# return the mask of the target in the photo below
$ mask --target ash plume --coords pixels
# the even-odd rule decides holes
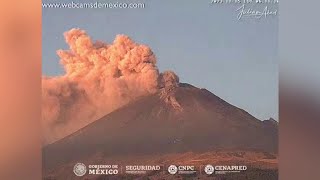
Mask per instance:
[[[176,88],[177,86],[178,88],[179,81],[179,77],[172,71],[165,71],[159,75],[159,87],[162,89],[160,93],[160,99],[164,100],[165,103],[170,106],[178,112],[182,112],[183,110],[183,109],[177,100],[174,95]]]
[[[78,29],[72,29],[64,34],[66,41],[70,48],[69,50],[58,50],[57,53],[64,68],[66,74],[55,77],[42,77],[42,113],[43,143],[48,144],[64,137],[94,121],[100,117],[134,100],[139,97],[155,93],[161,88],[178,84],[179,78],[172,72],[159,73],[156,63],[156,58],[152,51],[148,46],[135,43],[128,36],[122,35],[117,35],[113,43],[110,44],[98,41],[94,41],[87,35],[85,31]]]
[[[160,88],[164,88],[177,87],[179,82],[179,77],[172,71],[164,71],[166,72],[161,73],[159,78],[160,84],[159,83]]]

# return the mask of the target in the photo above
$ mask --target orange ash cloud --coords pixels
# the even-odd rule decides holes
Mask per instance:
[[[78,29],[72,29],[64,34],[66,40],[71,50],[58,50],[57,53],[61,59],[60,61],[65,70],[65,74],[57,77],[42,77],[42,113],[43,143],[45,144],[53,142],[79,129],[118,108],[139,97],[157,92],[164,80],[159,80],[159,77],[174,77],[179,78],[172,72],[166,72],[160,75],[156,64],[156,57],[148,46],[138,44],[131,40],[128,36],[118,34],[112,44],[107,44],[99,41],[93,42],[91,38],[87,35],[85,31]]]

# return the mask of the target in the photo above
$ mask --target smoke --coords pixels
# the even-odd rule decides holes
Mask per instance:
[[[174,72],[170,71],[164,71],[166,72],[161,73],[159,79],[159,86],[160,88],[164,88],[177,87],[179,82],[179,78]]]
[[[69,50],[58,50],[57,53],[61,59],[60,62],[63,66],[65,70],[65,74],[57,77],[42,77],[42,120],[44,144],[50,143],[64,137],[105,115],[139,97],[151,94],[156,93],[161,86],[166,87],[165,83],[178,84],[178,77],[172,72],[167,72],[160,75],[156,64],[156,60],[155,56],[149,47],[135,43],[128,36],[122,35],[117,35],[113,43],[109,44],[99,41],[93,42],[84,30],[76,29],[72,29],[64,34],[66,41],[70,48]]]
[[[160,95],[160,99],[162,99],[166,104],[170,106],[178,112],[182,112],[183,110],[182,106],[179,103],[174,95],[176,88],[177,87],[178,87],[179,82],[179,78],[174,72],[170,71],[165,71],[159,75],[159,87],[162,88],[162,92],[161,90],[159,94]]]

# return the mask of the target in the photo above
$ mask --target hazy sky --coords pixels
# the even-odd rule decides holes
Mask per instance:
[[[188,1],[156,0],[135,1],[136,2],[145,2],[146,7],[142,9],[43,9],[43,75],[51,76],[63,74],[63,70],[59,64],[59,60],[55,50],[68,48],[63,37],[63,33],[72,28],[82,28],[95,40],[101,40],[111,43],[117,34],[127,34],[136,42],[148,45],[156,55],[160,71],[173,70],[179,75],[181,82],[186,82],[202,88],[206,88],[218,96],[232,104],[245,110],[261,120],[272,117],[278,120],[278,17],[263,18],[258,20],[253,18],[238,20],[236,10],[240,5],[212,5],[209,0]]]

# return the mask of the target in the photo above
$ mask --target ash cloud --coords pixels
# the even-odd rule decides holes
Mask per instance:
[[[78,29],[72,29],[64,34],[66,41],[70,48],[69,50],[58,50],[57,53],[60,58],[60,62],[63,66],[65,70],[65,74],[57,77],[42,77],[42,112],[43,144],[51,143],[72,133],[103,116],[139,97],[155,93],[162,87],[177,85],[179,80],[178,76],[170,71],[159,74],[156,64],[156,58],[151,49],[147,46],[136,43],[127,36],[123,35],[117,35],[113,43],[110,44],[99,41],[94,41],[87,35],[85,31]]]

